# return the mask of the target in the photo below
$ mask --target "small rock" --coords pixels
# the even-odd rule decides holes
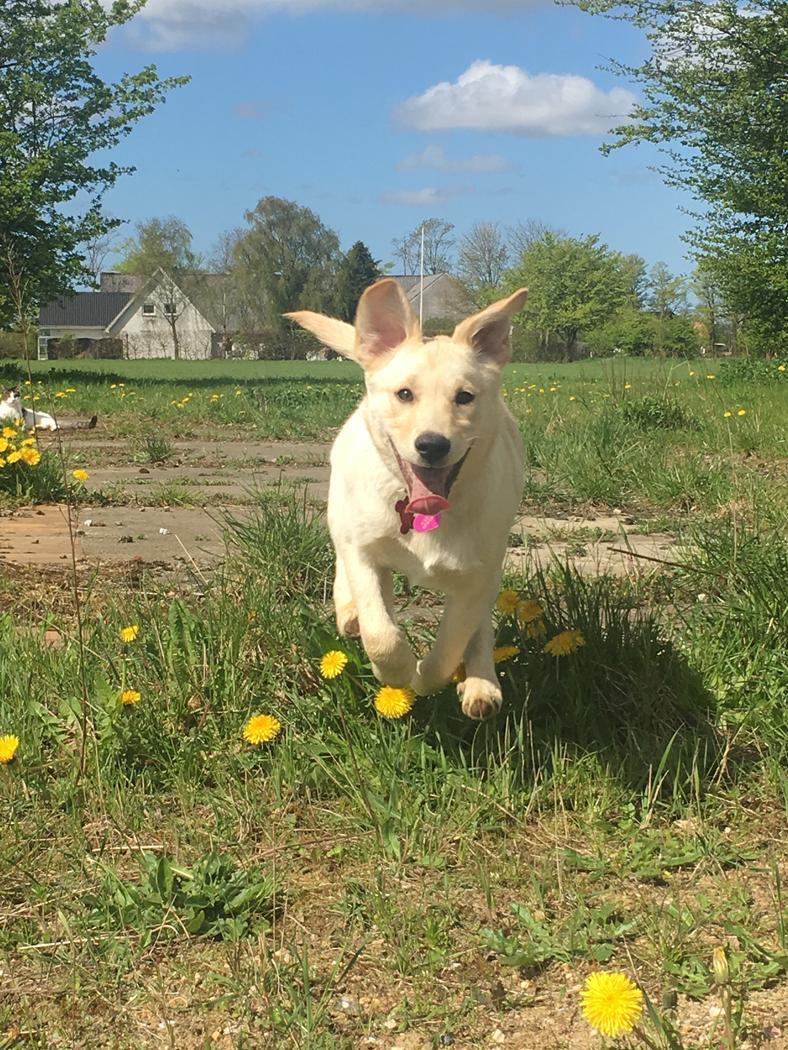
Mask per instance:
[[[151,473],[150,469],[143,466],[139,468],[139,473],[142,474],[149,474]]]
[[[362,1010],[358,1002],[347,996],[344,995],[339,998],[339,1007],[350,1016],[357,1016],[361,1014]]]
[[[39,539],[34,539],[30,541],[31,543],[31,545],[37,545],[41,542],[40,541]]]
[[[170,534],[170,530],[166,528],[162,527],[160,528],[159,529],[159,534],[163,536],[169,535]]]
[[[495,1028],[491,1034],[491,1040],[492,1042],[500,1045],[506,1042],[506,1035],[501,1029]]]
[[[132,543],[135,541],[131,535],[124,535],[120,537],[118,542],[123,543]]]

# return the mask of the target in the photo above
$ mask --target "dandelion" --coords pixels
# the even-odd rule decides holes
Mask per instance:
[[[29,466],[35,466],[41,461],[41,454],[37,449],[29,447],[23,447],[19,453],[19,455],[22,461]]]
[[[66,388],[65,393],[69,394],[72,393],[76,392],[76,388]]]
[[[527,636],[537,641],[544,639],[547,635],[547,629],[543,619],[539,619],[527,624],[525,628]]]
[[[259,714],[249,718],[243,729],[243,737],[249,744],[256,745],[266,743],[274,739],[281,731],[281,722],[273,716],[268,714]]]
[[[729,418],[732,416],[732,412],[730,410],[726,410],[723,414],[724,418]]]
[[[777,370],[781,372],[785,372],[786,368],[786,364],[781,364],[777,366]]]
[[[624,973],[592,973],[587,979],[581,996],[583,1014],[588,1023],[602,1035],[613,1038],[632,1032],[641,1015],[643,1007],[643,993]]]
[[[499,646],[494,649],[494,661],[496,664],[508,661],[510,659],[516,656],[521,652],[519,646],[509,645],[507,646]]]
[[[557,657],[567,655],[572,653],[585,644],[585,639],[582,633],[576,630],[566,630],[561,632],[548,641],[544,647],[543,651]]]
[[[66,395],[65,391],[58,391],[55,393],[55,397],[60,398],[64,398],[67,396]]]
[[[89,477],[89,473],[85,470],[81,468],[79,468],[72,471],[72,476],[76,481],[83,482],[87,481]]]
[[[573,402],[577,400],[576,396],[572,395],[567,399],[571,402]]]
[[[496,600],[496,608],[502,613],[506,615],[513,615],[519,602],[519,596],[516,591],[510,590],[502,590],[499,594]]]
[[[0,764],[9,764],[15,757],[19,744],[19,737],[9,734],[0,736]]]
[[[730,976],[729,966],[724,946],[718,946],[713,949],[712,958],[712,969],[716,983],[720,985],[728,984]]]
[[[396,688],[384,685],[378,692],[374,702],[375,707],[379,714],[386,718],[395,719],[403,717],[412,709],[415,699],[415,692],[409,688]]]
[[[524,600],[517,603],[515,611],[518,622],[522,625],[527,624],[541,617],[543,612],[543,607],[537,600]]]
[[[347,655],[341,651],[333,650],[324,654],[320,662],[320,674],[325,679],[333,679],[339,676],[344,669],[348,661]]]
[[[716,375],[712,373],[710,373],[706,375],[706,379],[709,380],[714,380],[716,379]]]
[[[140,629],[139,625],[130,625],[123,628],[119,631],[119,637],[122,642],[127,644],[132,642],[137,638]]]
[[[117,384],[116,383],[112,383],[111,385],[110,383],[110,389],[115,389],[117,388]]]
[[[746,415],[746,411],[744,408],[740,408],[737,412],[737,416],[742,417]]]
[[[625,383],[623,388],[624,390],[628,390],[631,389],[632,385],[631,383]]]
[[[696,374],[696,372],[694,371],[689,371],[689,375],[690,377],[694,377]]]
[[[121,702],[124,706],[137,704],[141,699],[141,692],[134,690],[128,689],[123,691],[120,696]]]
[[[15,428],[9,427],[4,427],[2,431],[2,436],[6,439],[13,439],[17,437],[17,432]]]
[[[12,464],[19,462],[22,458],[22,453],[17,450],[13,450],[7,457],[7,463]]]

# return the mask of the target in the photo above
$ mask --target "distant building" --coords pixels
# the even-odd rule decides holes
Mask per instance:
[[[211,275],[175,279],[159,268],[149,280],[135,275],[113,272],[101,273],[99,291],[76,293],[42,307],[39,316],[39,358],[48,357],[51,343],[56,354],[60,348],[63,356],[73,356],[81,352],[96,353],[98,343],[101,356],[135,358],[180,358],[193,360],[209,358],[216,353],[216,345],[223,332],[220,307],[212,322],[206,315],[210,311],[202,301],[199,308],[194,302],[198,298],[191,284],[207,294],[207,282]],[[61,348],[64,341],[71,344],[67,353]],[[204,294],[207,302],[211,296]]]
[[[467,294],[458,280],[447,273],[424,274],[423,287],[423,322],[444,321],[456,323],[471,312],[473,308],[469,304]],[[421,275],[402,275],[392,274],[393,279],[397,281],[407,297],[416,316],[419,317],[419,303],[421,284]]]

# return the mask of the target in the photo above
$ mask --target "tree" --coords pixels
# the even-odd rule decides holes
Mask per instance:
[[[154,218],[136,223],[136,237],[127,240],[119,249],[124,253],[118,265],[120,271],[149,277],[160,268],[173,274],[199,270],[202,265],[202,258],[192,250],[192,234],[188,226],[180,219],[172,216],[162,219]]]
[[[642,309],[645,304],[648,280],[645,260],[637,254],[630,254],[626,255],[620,254],[620,262],[627,285],[628,298],[631,306],[636,309]]]
[[[155,218],[137,223],[137,235],[123,244],[124,255],[117,267],[121,271],[135,274],[146,280],[155,279],[147,298],[156,305],[169,326],[174,356],[180,360],[181,352],[178,322],[190,305],[189,284],[202,265],[202,258],[192,250],[192,232],[181,219],[171,216],[164,219]]]
[[[510,249],[503,232],[497,223],[479,222],[460,240],[457,263],[457,273],[476,305],[481,305],[484,297],[484,291],[498,287],[509,261]]]
[[[404,274],[412,274],[420,272],[422,241],[423,234],[424,256],[424,273],[435,274],[450,271],[452,267],[450,254],[455,240],[450,236],[454,228],[452,224],[436,218],[429,218],[420,223],[411,233],[400,239],[395,239],[392,243],[395,255],[402,262]]]
[[[339,241],[337,235],[323,224],[314,212],[289,200],[269,196],[260,200],[254,209],[244,215],[249,228],[240,233],[235,246],[232,276],[239,293],[240,306],[244,327],[250,335],[264,334],[270,352],[294,354],[300,338],[282,315],[286,312],[301,309],[330,310],[335,296],[335,275],[339,257]]]
[[[752,346],[766,351],[788,339],[788,37],[788,11],[784,0],[760,0],[754,4],[723,0],[575,0],[582,7],[628,20],[644,30],[651,44],[651,54],[640,67],[614,62],[613,69],[641,85],[644,101],[633,110],[630,121],[615,130],[616,140],[604,150],[644,141],[658,144],[666,159],[660,173],[668,184],[687,189],[700,204],[697,226],[687,237],[696,257],[714,272],[733,308],[744,313]]]
[[[665,262],[657,262],[650,269],[647,280],[646,305],[651,310],[661,319],[672,316],[678,313],[687,312],[687,283],[685,278],[681,275],[672,276]]]
[[[572,358],[579,334],[594,329],[605,323],[625,304],[627,297],[627,279],[618,254],[609,250],[595,234],[579,240],[548,232],[523,253],[519,265],[506,274],[504,290],[529,287],[529,298],[516,323],[540,331],[543,346],[547,344],[552,333],[564,342],[566,355]]]
[[[540,220],[531,218],[520,222],[509,228],[508,237],[511,256],[518,261],[526,251],[534,244],[542,240],[546,234],[551,233],[562,236],[565,232],[557,230]]]
[[[85,242],[83,256],[85,273],[89,276],[91,285],[98,286],[100,279],[100,275],[104,267],[106,259],[114,251],[116,244],[116,239],[113,229],[105,233],[96,235]]]
[[[339,263],[336,278],[336,306],[337,316],[349,322],[353,321],[357,305],[363,291],[381,276],[380,264],[375,261],[366,245],[361,241],[357,241]]]
[[[125,23],[141,8],[144,0],[117,0],[106,6],[97,0],[12,0],[0,6],[0,325],[14,323],[26,330],[38,304],[66,293],[86,271],[83,246],[119,224],[102,211],[102,196],[123,174],[134,170],[107,159],[106,153],[128,133],[137,121],[154,110],[174,85],[185,83],[188,78],[158,79],[155,66],[150,65],[113,83],[102,80],[90,61],[113,27]],[[99,161],[91,160],[98,150],[105,153]]]

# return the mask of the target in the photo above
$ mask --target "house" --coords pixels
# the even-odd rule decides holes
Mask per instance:
[[[422,280],[420,275],[391,275],[398,283],[404,292],[416,316],[420,316],[419,301],[422,296],[422,319],[425,324],[431,321],[442,321],[448,324],[456,323],[473,311],[473,306],[469,303],[467,294],[458,280],[447,273],[424,274],[422,291]]]
[[[105,356],[130,358],[177,358],[193,360],[210,358],[215,352],[217,338],[221,332],[194,303],[195,293],[187,294],[188,278],[175,279],[160,268],[148,279],[134,275],[111,272],[101,274],[99,291],[76,293],[42,307],[39,316],[39,358],[47,358],[53,342],[63,357],[63,341],[72,344],[71,353],[96,351],[96,343]]]

